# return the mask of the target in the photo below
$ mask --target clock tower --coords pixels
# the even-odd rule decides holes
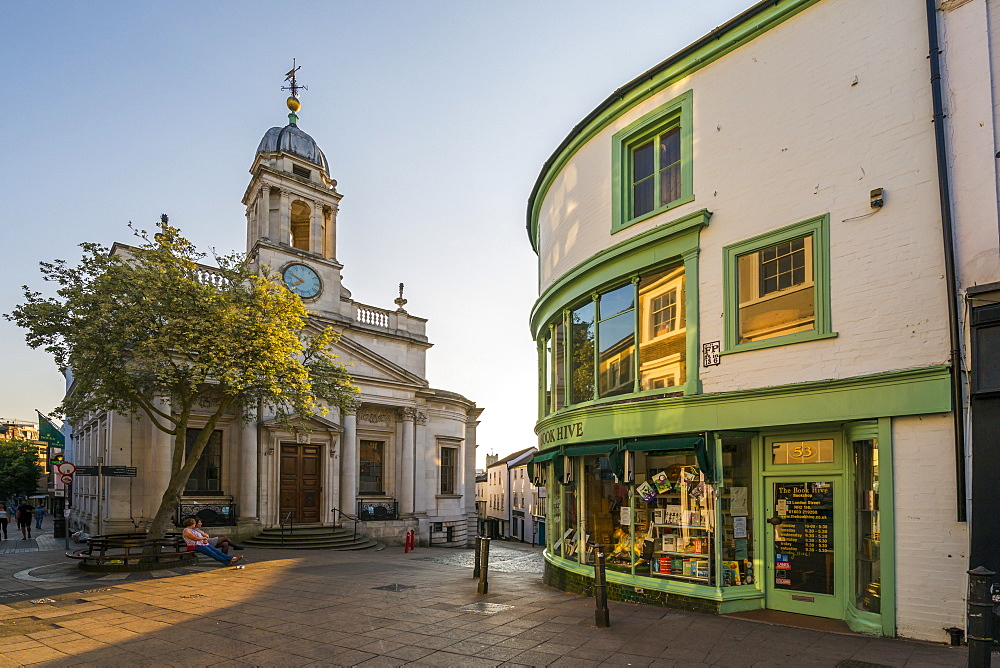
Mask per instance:
[[[243,198],[247,219],[247,249],[249,256],[260,265],[279,275],[291,289],[301,296],[311,310],[324,315],[336,317],[341,307],[341,265],[336,258],[336,219],[341,195],[336,189],[337,182],[331,178],[326,157],[313,138],[298,127],[298,91],[304,87],[295,83],[295,69],[288,75],[290,95],[287,99],[289,123],[283,127],[273,127],[266,132],[259,145],[250,171],[252,176]]]

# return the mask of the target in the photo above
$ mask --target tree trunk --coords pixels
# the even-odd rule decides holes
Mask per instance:
[[[226,411],[231,402],[223,399],[219,407],[202,429],[183,465],[177,469],[177,465],[181,460],[177,453],[186,446],[186,419],[178,425],[174,443],[173,461],[175,462],[170,479],[161,499],[160,505],[149,526],[147,533],[147,538],[163,538],[172,525],[172,519],[180,500],[180,496],[204,450],[219,419]]]

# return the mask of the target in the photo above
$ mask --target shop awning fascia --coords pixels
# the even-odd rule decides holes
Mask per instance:
[[[618,441],[608,441],[600,443],[582,445],[566,446],[563,450],[563,455],[568,456],[605,455],[609,454],[612,450],[618,446]]]
[[[627,440],[623,442],[621,449],[631,451],[675,450],[691,450],[699,448],[704,448],[706,440],[702,437],[678,437],[676,438],[657,438],[637,440]]]
[[[536,453],[531,460],[531,462],[536,463],[540,463],[552,460],[559,452],[557,448],[543,453]]]

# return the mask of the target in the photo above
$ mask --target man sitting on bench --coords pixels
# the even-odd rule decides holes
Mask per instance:
[[[209,544],[208,535],[198,529],[197,528],[198,521],[194,518],[187,518],[184,522],[183,538],[186,544],[194,547],[194,550],[200,553],[205,554],[225,565],[234,565],[244,557],[240,556],[231,558],[216,548]]]

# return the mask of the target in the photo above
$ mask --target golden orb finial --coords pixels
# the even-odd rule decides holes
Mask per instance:
[[[286,101],[286,105],[291,112],[295,113],[299,111],[301,107],[299,100],[293,96],[289,96]]]

